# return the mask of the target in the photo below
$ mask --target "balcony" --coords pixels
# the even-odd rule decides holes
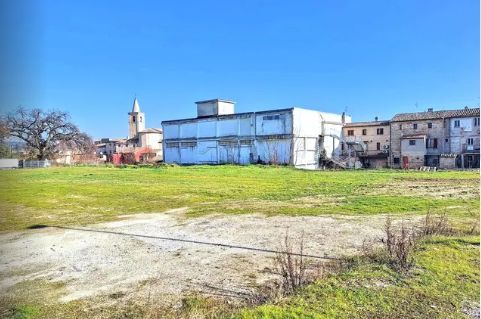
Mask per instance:
[[[480,153],[480,145],[474,145],[462,144],[462,153]]]
[[[362,152],[358,154],[359,157],[363,157],[368,158],[366,157],[375,158],[385,158],[389,157],[389,150],[385,149],[387,150],[370,150]]]
[[[353,150],[345,150],[341,152],[343,156],[349,156],[353,157],[357,156],[363,158],[385,158],[389,157],[389,150],[372,150],[368,151],[356,152]]]

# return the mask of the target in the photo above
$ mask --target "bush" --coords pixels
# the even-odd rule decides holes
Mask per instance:
[[[428,212],[425,217],[421,230],[420,236],[443,235],[451,235],[455,233],[452,227],[450,227],[448,219],[445,213],[439,216],[435,216]]]
[[[448,219],[445,213],[442,215],[434,215],[428,212],[420,226],[413,225],[408,227],[403,221],[400,228],[396,229],[392,226],[392,221],[390,215],[386,219],[384,230],[384,238],[380,239],[383,246],[381,251],[374,251],[370,248],[364,249],[364,255],[379,262],[388,263],[397,270],[403,272],[408,270],[414,263],[413,254],[420,240],[428,236],[433,236],[437,235],[450,236],[456,233],[453,227],[451,227]],[[475,224],[471,231],[475,231]]]
[[[290,239],[287,231],[283,241],[281,244],[279,249],[276,254],[275,261],[276,273],[282,277],[280,287],[283,293],[291,293],[293,292],[304,284],[306,279],[305,275],[306,273],[306,263],[303,254],[304,245],[303,240],[304,242],[303,235],[299,244],[299,249],[296,253],[293,248],[293,244]]]
[[[385,225],[385,237],[380,241],[383,243],[392,265],[400,271],[407,271],[413,264],[413,253],[417,245],[418,239],[418,235],[415,227],[408,228],[403,222],[400,229],[397,233],[393,228],[391,219],[388,215]]]

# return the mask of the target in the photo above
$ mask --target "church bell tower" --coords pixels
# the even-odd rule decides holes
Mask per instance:
[[[128,134],[129,139],[134,138],[137,136],[138,132],[145,130],[145,118],[144,113],[141,112],[137,98],[135,98],[133,103],[132,112],[128,113],[129,117],[129,136]]]

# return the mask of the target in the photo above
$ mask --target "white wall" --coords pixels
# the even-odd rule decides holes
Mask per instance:
[[[233,114],[234,112],[234,104],[230,102],[222,101],[217,101],[213,100],[215,101],[210,101],[197,104],[197,111],[198,117],[203,117],[215,115],[222,115]]]
[[[234,104],[232,103],[221,101],[219,101],[217,106],[218,108],[218,114],[220,115],[233,114],[234,112]]]
[[[425,154],[426,156],[426,140],[423,138],[415,138],[411,139],[405,138],[401,140],[401,155],[404,156],[416,156],[423,157],[423,159]],[[411,140],[415,140],[416,145],[410,145],[409,142]]]
[[[293,143],[294,147],[293,159],[294,165],[306,168],[317,168],[319,157],[321,151],[320,146],[320,136],[323,136],[323,145],[327,157],[340,154],[340,143],[339,138],[342,134],[342,116],[337,114],[328,113],[300,108],[294,108],[293,132],[295,136]],[[346,122],[351,122],[351,118],[347,116],[345,118]]]
[[[451,119],[450,120],[450,125],[451,131],[462,130],[468,132],[472,131],[474,122],[474,118],[453,118]],[[460,126],[459,127],[455,127],[455,121],[459,121],[460,122]]]
[[[475,117],[468,117],[466,118],[453,118],[449,120],[449,138],[448,142],[450,145],[450,149],[449,147],[451,153],[461,153],[467,151],[467,138],[473,138],[474,142],[474,149],[479,149],[480,139],[480,127],[474,125]],[[456,119],[460,121],[460,126],[455,128],[455,123]]]
[[[292,124],[293,118],[291,110],[275,112],[261,113],[255,115],[256,127],[256,135],[260,136],[265,135],[273,135],[292,134]]]
[[[173,123],[163,123],[164,135],[164,161],[169,162],[175,162],[184,164],[203,163],[232,163],[247,164],[258,159],[265,162],[290,163],[291,157],[291,139],[286,138],[255,142],[257,128],[257,135],[264,136],[292,134],[292,114],[290,110],[257,114],[251,113],[225,117],[200,118],[192,121]],[[192,148],[182,147],[182,141],[174,148],[168,147],[173,139],[181,139],[185,141],[197,141],[196,146]]]
[[[292,139],[278,139],[270,140],[258,139],[255,144],[256,148],[256,154],[257,156],[255,160],[260,159],[263,163],[283,164],[287,164],[291,163],[291,145]]]
[[[323,133],[326,137],[325,138],[325,144],[324,142],[327,157],[336,156],[341,155],[341,146],[340,142],[339,137],[342,137],[342,130],[343,126],[342,121],[342,115],[330,113],[320,112],[323,119]],[[346,123],[351,123],[352,120],[351,117],[346,115],[344,119]]]
[[[307,109],[293,108],[294,109],[276,110],[267,112],[251,113],[222,117],[213,117],[169,123],[163,122],[164,142],[164,161],[169,162],[175,162],[184,164],[203,163],[236,163],[245,164],[259,160],[267,163],[290,164],[307,168],[316,168],[318,164],[319,152],[319,137],[326,132],[339,137],[342,132],[341,115],[326,113]],[[324,140],[327,155],[329,156],[339,147],[339,140],[325,135]],[[182,147],[183,141],[197,142],[194,147]],[[168,147],[171,141],[176,140],[181,143],[175,148]],[[350,118],[345,119],[350,122]]]
[[[0,159],[0,169],[11,168],[18,168],[19,164],[19,160],[17,159]]]
[[[155,133],[151,132],[153,133],[140,133],[139,135],[140,147],[148,147],[158,155],[160,156],[162,153],[162,134],[160,133]]]

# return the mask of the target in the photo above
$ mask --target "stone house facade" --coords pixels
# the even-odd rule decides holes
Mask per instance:
[[[477,111],[471,112],[467,111],[465,117],[454,117],[449,119],[447,143],[449,144],[449,153],[458,154],[455,165],[459,168],[472,168],[480,166],[480,123],[479,108]]]
[[[364,168],[380,168],[387,167],[388,163],[390,142],[390,125],[389,121],[376,121],[346,123],[343,128],[343,135],[342,154],[345,156],[356,156]],[[355,143],[361,146],[361,151],[355,151],[351,143]]]
[[[460,126],[460,122],[466,123],[471,122],[474,128],[475,117],[479,118],[479,108],[465,108],[465,109],[441,111],[434,111],[429,108],[427,112],[405,113],[395,115],[390,123],[390,135],[391,139],[389,163],[392,168],[418,168],[422,166],[430,166],[441,167],[440,163],[451,163],[448,159],[454,157],[445,154],[455,154],[462,155],[463,149],[454,145],[462,145],[458,142],[462,141],[475,144],[477,139],[478,151],[478,167],[479,165],[479,129],[476,137],[468,140],[469,136],[476,134],[471,130],[466,131],[457,126],[455,130],[453,125]],[[473,165],[475,160],[470,158]]]

